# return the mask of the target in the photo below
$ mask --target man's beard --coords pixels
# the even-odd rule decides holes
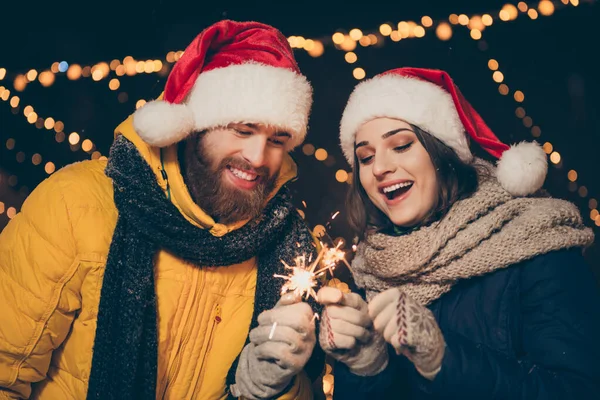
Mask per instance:
[[[219,162],[211,157],[203,142],[204,134],[195,134],[179,146],[185,147],[180,152],[180,158],[185,182],[194,201],[200,207],[218,223],[229,224],[255,218],[261,214],[268,196],[274,189],[278,174],[269,177],[269,171],[267,167],[254,168],[245,160],[235,157],[227,157]],[[227,184],[224,180],[223,174],[227,171],[228,166],[244,170],[252,170],[259,175],[259,181],[253,189],[246,190],[237,188],[232,184]]]

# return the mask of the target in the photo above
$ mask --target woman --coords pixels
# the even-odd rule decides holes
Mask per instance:
[[[600,298],[593,275],[583,261],[581,250],[593,242],[593,232],[584,226],[578,209],[571,203],[550,197],[540,192],[547,170],[546,155],[536,143],[523,143],[510,147],[500,142],[444,71],[402,68],[382,74],[357,86],[350,98],[341,121],[341,146],[354,171],[354,184],[350,194],[349,213],[361,241],[351,269],[357,286],[365,290],[368,304],[357,294],[343,294],[335,288],[322,288],[317,297],[326,306],[321,323],[320,344],[336,361],[334,398],[475,399],[599,399],[600,357]],[[497,160],[497,167],[472,155],[481,149]]]

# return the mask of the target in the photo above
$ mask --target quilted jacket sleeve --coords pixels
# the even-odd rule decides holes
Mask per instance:
[[[75,248],[69,214],[60,185],[60,177],[55,174],[37,187],[26,200],[20,213],[15,216],[0,234],[0,399],[28,398],[31,393],[31,384],[45,379],[53,352],[66,338],[78,307],[79,297],[76,293],[66,293],[65,285],[76,273]]]

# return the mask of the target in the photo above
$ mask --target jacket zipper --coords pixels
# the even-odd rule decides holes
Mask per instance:
[[[205,367],[206,361],[212,347],[214,332],[218,324],[222,321],[222,317],[221,308],[218,303],[215,307],[215,312],[210,329],[208,333],[208,339],[204,347],[204,353],[201,359],[200,369],[200,373],[195,385],[192,395],[196,395],[199,389],[204,377],[206,368]]]
[[[167,193],[167,199],[170,200],[171,198],[171,193],[170,186],[167,173],[166,172],[163,157],[163,153],[161,148],[160,152],[160,156],[161,166],[160,170],[162,177],[163,178]]]

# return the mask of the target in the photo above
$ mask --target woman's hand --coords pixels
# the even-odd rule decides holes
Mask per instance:
[[[324,351],[335,359],[347,365],[351,372],[357,375],[368,376],[376,375],[387,367],[388,359],[387,345],[380,334],[373,329],[372,321],[369,316],[367,303],[356,293],[343,293],[338,289],[331,287],[322,287],[317,294],[318,301],[325,306],[321,317],[319,338],[320,344]]]
[[[419,304],[400,289],[393,288],[379,294],[372,299],[368,306],[369,315],[373,321],[374,329],[382,334],[385,340],[393,346],[398,354],[403,354],[413,363],[421,375],[428,379],[433,380],[441,368],[442,361],[445,349],[445,342],[441,331],[431,311],[427,308]]]

